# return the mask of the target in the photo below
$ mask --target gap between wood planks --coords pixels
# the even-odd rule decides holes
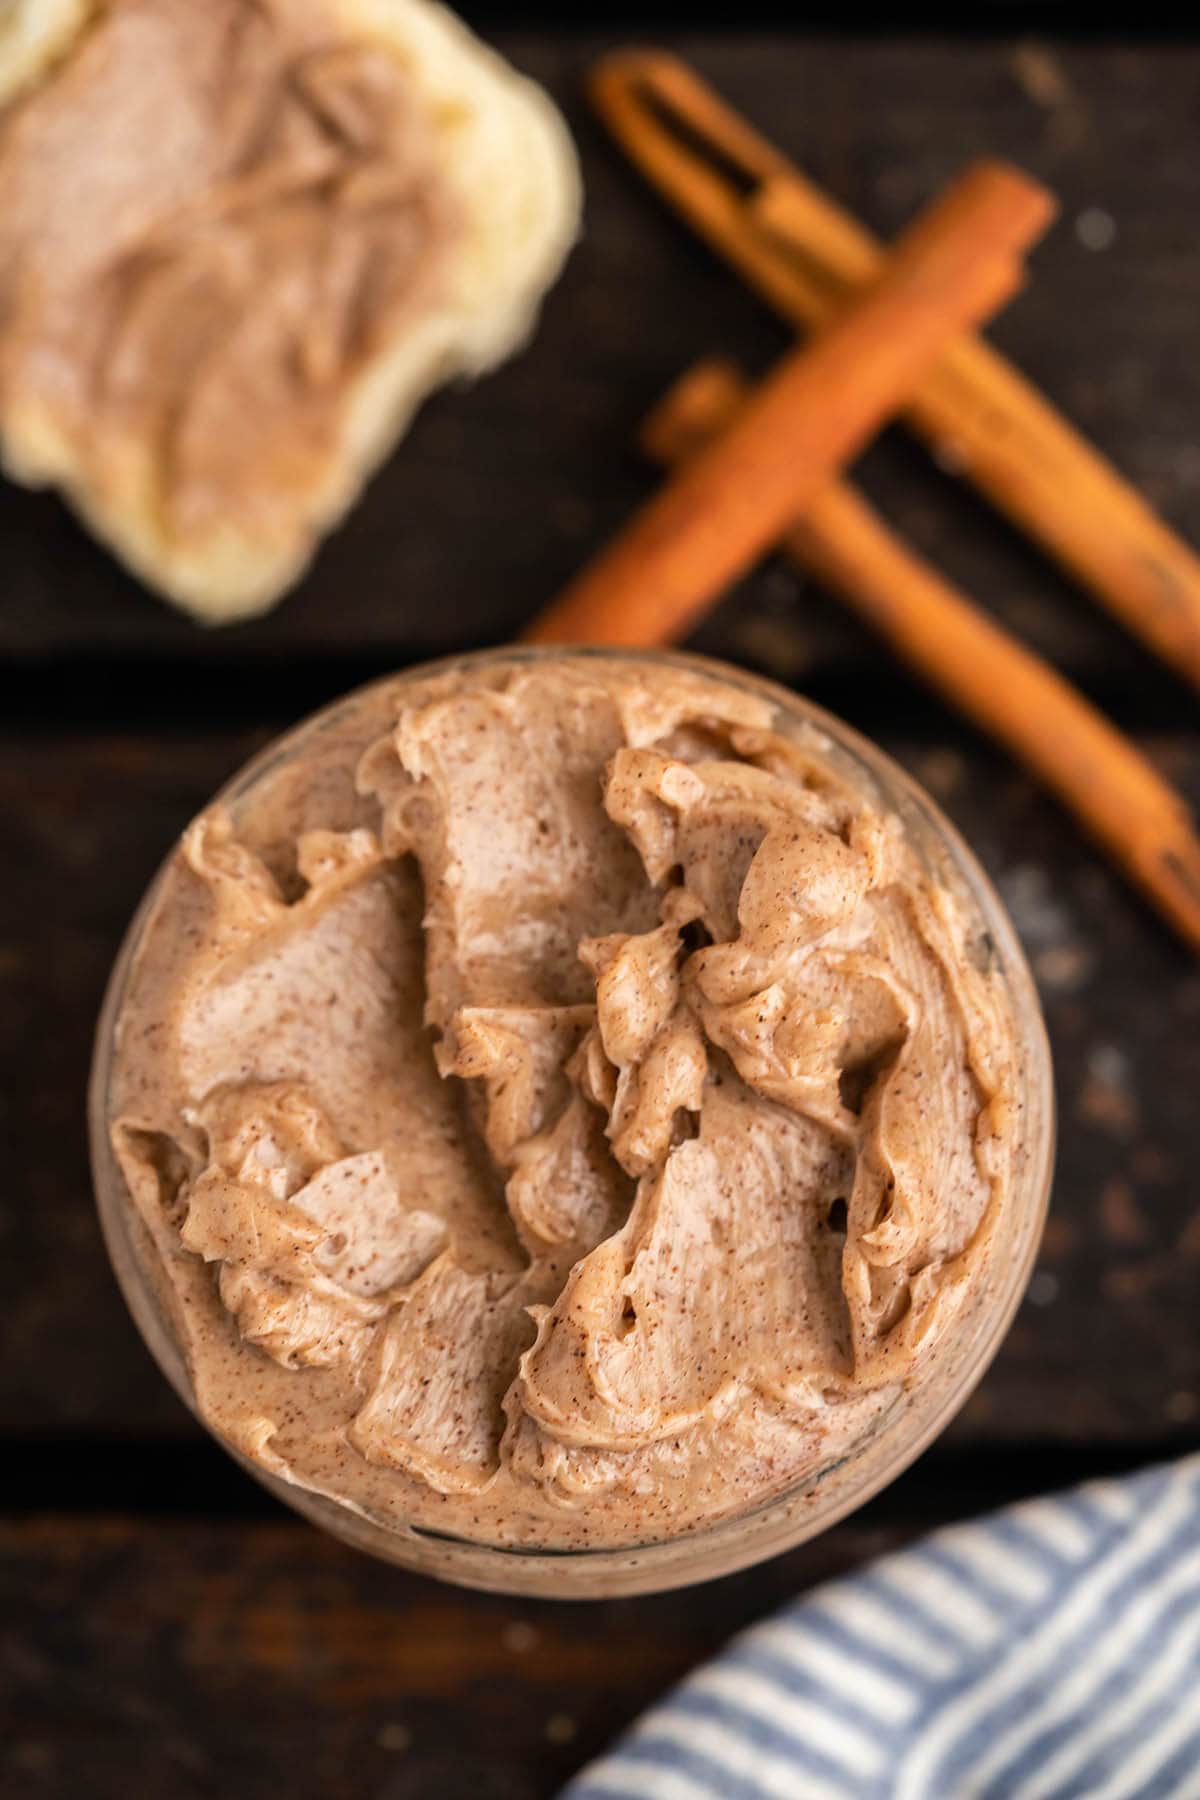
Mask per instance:
[[[356,654],[334,660],[324,654],[188,662],[156,657],[73,658],[0,669],[5,694],[5,732],[36,731],[41,738],[82,730],[164,733],[180,730],[218,734],[248,726],[282,730],[360,685],[455,651],[455,646],[433,647],[416,658]],[[793,676],[731,646],[728,623],[711,635],[701,632],[684,647],[730,660],[787,686],[852,722],[885,720],[890,734],[940,740],[970,729],[880,647],[868,660],[832,658]],[[1166,680],[1153,668],[1144,677],[1132,652],[1128,664],[1099,670],[1080,687],[1127,731],[1149,730],[1158,735],[1192,729],[1196,702],[1182,684]]]
[[[129,1513],[152,1517],[200,1516],[217,1519],[292,1518],[276,1501],[208,1441],[127,1442],[101,1434],[1,1439],[8,1471],[0,1514],[78,1516]],[[866,1522],[918,1520],[929,1525],[976,1515],[1013,1501],[1065,1488],[1093,1479],[1126,1473],[1187,1453],[1195,1445],[1183,1437],[1133,1445],[1118,1443],[1071,1446],[1031,1441],[973,1449],[950,1445],[930,1452],[857,1515]]]

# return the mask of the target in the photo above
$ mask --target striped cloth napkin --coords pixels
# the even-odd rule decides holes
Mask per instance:
[[[736,1639],[719,1658],[693,1675],[568,1787],[562,1800],[1036,1800],[1200,1799],[1200,1455],[1125,1479],[1101,1481],[942,1532],[849,1578],[831,1583]]]

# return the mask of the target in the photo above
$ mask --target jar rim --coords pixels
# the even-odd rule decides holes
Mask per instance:
[[[110,1143],[110,1090],[116,1027],[134,960],[174,853],[173,844],[141,897],[114,961],[97,1026],[87,1103],[93,1180],[106,1247],[129,1311],[160,1368],[215,1441],[288,1506],[368,1552],[464,1584],[518,1594],[584,1597],[656,1591],[716,1577],[793,1547],[837,1523],[884,1488],[923,1452],[965,1402],[998,1351],[1024,1294],[1038,1249],[1050,1194],[1055,1142],[1054,1093],[1050,1050],[1034,980],[1011,921],[990,879],[963,837],[921,785],[877,744],[824,708],[762,676],[693,652],[617,647],[560,648],[506,645],[420,663],[361,685],[313,712],[274,738],[226,780],[207,804],[234,804],[320,732],[376,694],[463,669],[581,658],[659,664],[692,670],[771,702],[783,729],[816,731],[839,764],[848,758],[860,780],[864,774],[923,854],[934,853],[983,926],[1003,978],[1018,1038],[1023,1111],[1029,1134],[1009,1198],[1019,1232],[1014,1254],[1003,1261],[1001,1284],[948,1391],[939,1395],[928,1376],[916,1381],[849,1453],[782,1493],[690,1531],[633,1545],[565,1547],[487,1543],[367,1514],[352,1504],[284,1481],[230,1445],[197,1411],[183,1355],[146,1273],[144,1231]]]

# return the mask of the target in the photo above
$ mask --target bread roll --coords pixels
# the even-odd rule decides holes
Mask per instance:
[[[522,343],[577,231],[580,192],[572,144],[552,103],[432,0],[12,0],[0,6],[0,460],[16,481],[60,488],[93,529],[149,585],[202,621],[230,621],[266,610],[291,586],[435,384],[490,369]]]

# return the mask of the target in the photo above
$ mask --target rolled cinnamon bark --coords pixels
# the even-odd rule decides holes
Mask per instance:
[[[782,537],[782,547],[801,568],[814,574],[882,635],[899,656],[961,713],[1003,745],[1058,797],[1183,938],[1200,952],[1200,845],[1187,804],[1128,739],[1048,664],[980,612],[968,598],[902,542],[849,481],[833,479],[820,489]],[[700,363],[680,380],[642,427],[641,444],[655,460],[670,468],[683,462],[730,425],[751,391],[735,369],[724,361]]]
[[[851,300],[818,340],[787,355],[740,412],[732,427],[684,468],[524,634],[527,642],[638,645],[667,642],[683,634],[708,605],[773,542],[816,489],[862,448],[901,402],[949,337],[991,315],[1018,288],[1021,253],[1046,229],[1055,212],[1048,192],[1008,165],[985,161],[971,168],[903,234],[877,283]]]

